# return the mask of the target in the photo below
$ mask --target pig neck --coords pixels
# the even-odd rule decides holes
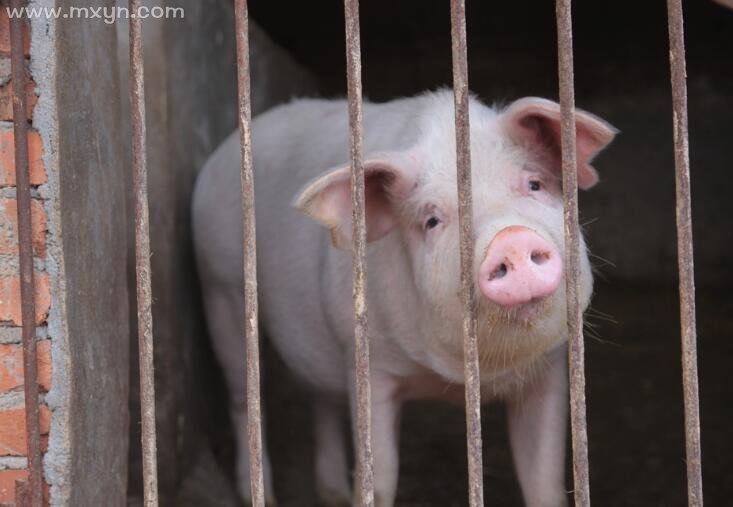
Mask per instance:
[[[422,298],[415,283],[410,259],[400,234],[392,234],[369,249],[368,267],[369,315],[372,342],[381,341],[384,353],[376,352],[377,347],[373,347],[373,367],[385,369],[397,375],[410,375],[426,369],[453,383],[464,383],[462,312],[459,298],[446,308],[437,309]],[[477,317],[478,344],[482,382],[488,384],[499,381],[509,375],[526,376],[526,372],[534,370],[546,352],[563,341],[563,337],[555,333],[513,325],[495,319],[481,308]],[[405,355],[413,365],[412,369],[404,364]]]

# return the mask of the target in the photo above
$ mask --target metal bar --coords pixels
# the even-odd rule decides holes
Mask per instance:
[[[356,454],[357,464],[356,489],[358,505],[370,506],[374,504],[373,477],[373,465],[371,439],[371,395],[368,326],[366,292],[366,235],[364,174],[362,144],[362,96],[359,0],[344,0],[346,44],[348,107],[350,135],[351,181],[353,216],[353,293],[355,324],[356,414]]]
[[[26,419],[26,434],[29,475],[27,488],[23,488],[28,504],[34,506],[42,506],[42,467],[40,437],[39,408],[36,349],[36,311],[34,297],[34,279],[29,162],[28,145],[28,120],[27,115],[24,41],[25,19],[12,16],[10,21],[11,39],[11,62],[13,86],[13,107],[16,183],[19,258],[24,376],[24,396]],[[19,10],[24,4],[24,0],[11,0],[11,7]]]
[[[451,28],[456,141],[457,181],[459,205],[460,251],[463,316],[464,364],[467,438],[467,451],[469,478],[469,504],[473,507],[483,507],[483,485],[480,376],[477,341],[477,323],[475,303],[475,285],[473,277],[474,242],[470,145],[469,100],[466,29],[465,0],[451,0]]]
[[[692,227],[687,105],[686,70],[682,4],[680,0],[667,0],[670,49],[670,60],[673,106],[673,118],[676,182],[676,212],[677,234],[682,358],[686,443],[687,478],[688,484],[688,505],[693,506],[703,506],[703,498],[701,463],[700,427],[697,360],[694,271]]]
[[[155,403],[152,302],[147,176],[146,138],[142,20],[136,16],[131,16],[129,23],[130,57],[130,88],[132,139],[132,163],[135,206],[135,239],[137,310],[139,348],[140,380],[144,497],[144,506],[149,507],[158,506],[157,451],[155,417]],[[129,10],[133,13],[138,11],[141,0],[129,0]]]
[[[247,423],[249,450],[251,500],[254,507],[261,507],[265,505],[263,480],[260,387],[257,281],[256,256],[255,204],[251,139],[250,53],[249,42],[248,6],[246,0],[236,0],[235,8],[237,56],[238,98],[241,162],[241,180],[244,232],[243,249],[244,305],[246,353]]]
[[[580,275],[580,232],[578,220],[578,201],[575,114],[572,23],[571,14],[571,0],[557,0],[556,5],[557,30],[558,34],[559,88],[561,112],[561,146],[562,156],[565,246],[566,250],[565,261],[567,314],[569,349],[569,372],[574,494],[575,506],[590,506],[588,451],[585,392],[583,318],[578,295],[578,282]]]

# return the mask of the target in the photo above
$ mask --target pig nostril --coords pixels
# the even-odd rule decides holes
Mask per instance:
[[[530,258],[533,263],[537,265],[541,265],[545,263],[545,262],[549,260],[550,256],[549,252],[543,251],[533,251]]]
[[[489,276],[489,281],[502,278],[507,274],[508,270],[507,265],[503,263],[493,271],[491,273]]]

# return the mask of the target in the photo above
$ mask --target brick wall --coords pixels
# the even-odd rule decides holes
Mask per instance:
[[[11,76],[9,22],[5,9],[0,9],[0,505],[15,505],[15,481],[27,477],[25,418],[23,391],[24,382],[21,337],[21,314],[17,235],[17,202],[15,196],[14,136],[12,121],[12,105],[13,83]],[[48,275],[45,271],[47,219],[43,200],[39,197],[38,187],[47,181],[42,159],[42,143],[37,131],[31,130],[29,136],[29,151],[32,192],[32,235],[35,267],[37,335],[39,339],[37,353],[39,390],[41,401],[50,388],[52,375],[51,360],[51,345],[45,326],[51,301]],[[40,418],[42,437],[42,450],[46,448],[51,414],[44,403],[40,408]],[[37,100],[35,84],[27,69],[28,120],[32,122],[33,110]],[[29,45],[27,37],[25,43],[26,64],[29,64]]]

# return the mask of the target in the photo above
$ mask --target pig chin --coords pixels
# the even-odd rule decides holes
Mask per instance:
[[[566,321],[563,299],[555,294],[511,308],[505,308],[484,299],[479,303],[477,315],[477,325],[480,359],[482,374],[490,374],[524,365],[537,359],[565,339],[564,326]]]
[[[486,317],[486,321],[489,325],[494,324],[500,324],[511,326],[518,326],[529,330],[542,321],[552,310],[552,303],[550,298],[546,297],[523,304],[508,308],[506,308],[491,302],[486,302],[479,307],[479,311]],[[481,306],[485,307],[482,311]]]

